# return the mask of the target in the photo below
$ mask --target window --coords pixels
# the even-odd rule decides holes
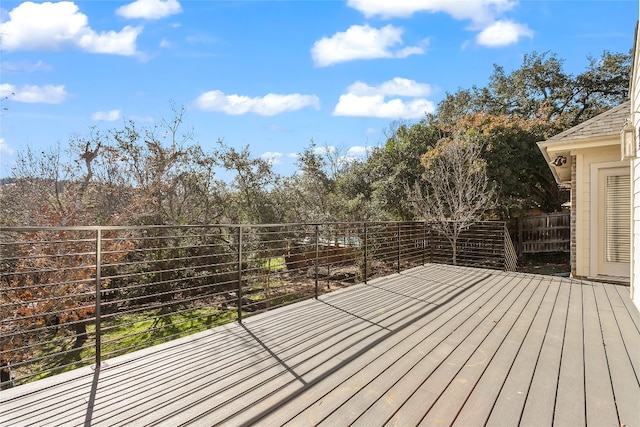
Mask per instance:
[[[630,223],[630,214],[631,210],[630,203],[630,175],[607,175],[605,182],[605,257],[607,262],[613,262],[626,263],[630,262],[630,240],[631,236]]]

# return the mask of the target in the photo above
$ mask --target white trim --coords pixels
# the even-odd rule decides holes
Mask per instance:
[[[636,175],[635,160],[632,160],[630,164],[630,179],[631,183],[630,188],[631,207],[630,224],[631,235],[630,246],[631,244],[630,251],[631,258],[630,269],[630,276],[629,287],[630,297],[632,301],[634,300],[635,280],[635,265],[636,261],[635,240],[636,233],[635,224],[635,210],[638,208],[635,206],[636,198],[635,199],[636,181],[635,179]],[[633,107],[633,100],[632,105]]]
[[[618,161],[614,162],[594,163],[590,165],[590,209],[589,227],[590,233],[589,266],[589,277],[596,277],[603,273],[599,271],[599,258],[598,250],[600,245],[598,224],[599,220],[599,206],[602,196],[599,186],[599,174],[600,170],[617,168],[628,169],[628,172],[631,173],[629,163],[624,161]]]

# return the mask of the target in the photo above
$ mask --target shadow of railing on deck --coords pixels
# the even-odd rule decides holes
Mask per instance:
[[[12,376],[0,384],[0,389],[91,364],[100,365],[106,359],[161,343],[251,315],[321,295],[326,292],[435,261],[446,262],[447,249],[440,239],[436,238],[424,222],[355,223],[184,226],[180,227],[104,227],[0,228],[0,353],[1,369],[10,369]],[[504,223],[482,222],[471,228],[461,236],[458,257],[466,265],[503,268],[504,251],[496,244],[505,239],[493,238],[504,232]]]

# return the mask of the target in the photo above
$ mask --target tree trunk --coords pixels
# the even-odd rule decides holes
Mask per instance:
[[[452,245],[452,251],[453,255],[452,257],[453,265],[456,266],[457,266],[457,238],[454,238],[451,243]]]

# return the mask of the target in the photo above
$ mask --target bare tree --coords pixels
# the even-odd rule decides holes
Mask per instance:
[[[406,188],[413,206],[431,225],[437,232],[446,237],[452,247],[453,255],[453,264],[457,265],[457,242],[460,234],[478,220],[492,205],[495,191],[490,187],[486,172],[486,162],[481,158],[482,145],[472,138],[455,137],[442,139],[431,149],[421,156],[421,160],[424,170],[421,181],[416,182],[413,188]]]

